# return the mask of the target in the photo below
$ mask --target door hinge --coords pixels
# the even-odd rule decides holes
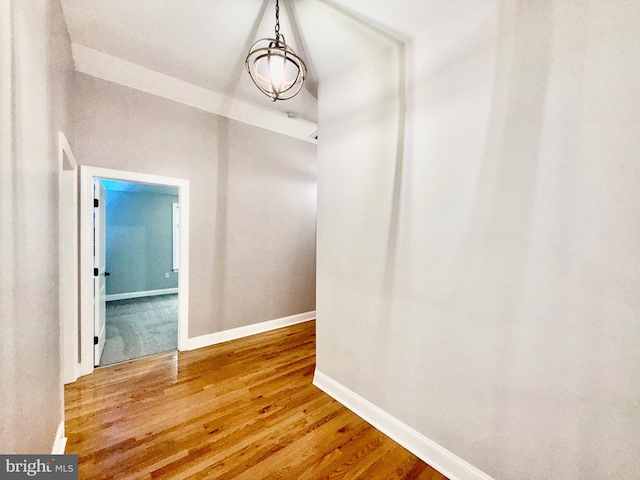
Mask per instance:
[[[93,207],[94,206],[96,209],[99,205],[99,201],[98,199],[94,199]]]
[[[99,341],[99,337],[98,336],[94,336],[94,345],[98,345]]]
[[[99,274],[99,270],[98,268],[94,268],[93,271],[94,278],[95,276],[96,278]]]

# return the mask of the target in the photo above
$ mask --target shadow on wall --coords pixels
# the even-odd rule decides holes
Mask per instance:
[[[437,289],[411,292],[416,297],[429,297],[430,309],[445,305],[460,308],[480,296],[495,297],[495,292],[511,292],[499,303],[479,302],[487,311],[479,312],[482,316],[513,318],[522,285],[533,213],[549,71],[551,61],[552,9],[542,8],[523,2],[514,2],[511,7],[503,6],[498,23],[499,37],[489,121],[485,135],[485,146],[476,187],[475,207],[468,223],[470,227],[462,245],[451,245],[449,250],[461,254],[451,262],[456,272],[450,272]],[[436,222],[426,226],[430,217],[442,217],[446,202],[430,204],[422,214],[416,211],[420,206],[410,204],[418,188],[438,188],[429,180],[413,178],[413,172],[418,162],[452,162],[447,158],[418,158],[414,150],[416,89],[437,88],[432,101],[443,101],[442,93],[451,95],[457,85],[448,83],[446,79],[458,65],[476,56],[476,49],[486,48],[484,44],[469,40],[456,58],[447,57],[445,66],[429,71],[429,78],[416,78],[414,63],[425,59],[416,57],[431,52],[416,52],[412,41],[401,42],[394,38],[398,46],[398,87],[382,91],[375,105],[359,104],[359,110],[341,111],[361,129],[375,128],[380,116],[367,113],[381,105],[398,105],[398,119],[386,241],[381,281],[370,294],[376,299],[374,313],[370,314],[362,334],[376,346],[355,351],[356,365],[367,365],[378,374],[366,382],[385,384],[392,379],[402,359],[395,343],[405,322],[399,310],[400,294],[406,298],[401,279],[417,267],[412,263],[414,253],[430,265],[437,265],[443,250],[423,245],[421,252],[413,240],[406,238],[414,227],[421,229],[432,246],[440,246]],[[495,341],[503,350],[495,354],[496,368],[512,365],[512,325],[506,325]],[[395,392],[379,387],[376,391],[376,403],[384,408]],[[440,278],[437,272],[424,272],[425,282],[433,282]],[[501,437],[499,422],[508,421],[508,413],[496,418],[497,437]],[[387,217],[380,215],[375,221],[386,221]],[[435,189],[429,198],[438,200]]]
[[[553,8],[541,8],[530,2],[502,2],[499,14],[497,50],[492,99],[483,155],[469,231],[462,251],[470,255],[462,258],[456,278],[459,284],[453,288],[461,297],[451,300],[464,306],[472,298],[496,298],[496,293],[501,291],[499,302],[476,302],[475,307],[487,310],[479,313],[482,318],[504,318],[514,320],[518,317],[519,304],[525,289],[526,266],[531,238],[547,93],[552,56]],[[492,333],[498,336],[491,343],[498,346],[492,369],[503,372],[506,378],[513,376],[516,323],[506,320]],[[517,404],[508,400],[509,391],[496,391],[496,402],[504,408],[494,408],[494,431],[492,438],[502,441],[511,431],[510,422]],[[501,470],[501,458],[494,458],[494,469]],[[501,442],[493,448],[504,448]]]
[[[227,300],[229,296],[227,290],[227,267],[228,257],[227,253],[228,229],[229,172],[230,145],[229,130],[229,119],[221,117],[218,122],[217,142],[217,158],[212,159],[217,166],[215,222],[215,230],[213,254],[214,269],[212,273],[213,283],[214,314],[212,331],[220,331],[230,328],[224,323],[227,318]],[[248,34],[244,46],[238,53],[238,58],[232,71],[234,73],[223,91],[234,91],[234,87],[238,85],[241,75],[245,74],[245,58],[244,53],[249,51],[254,42],[262,19],[270,0],[263,0],[261,7]],[[231,107],[231,96],[225,96],[221,106],[223,111]]]
[[[407,89],[407,45],[399,42],[397,49],[398,86],[393,101],[397,102],[398,110],[398,127],[396,141],[395,156],[388,230],[386,242],[386,250],[381,287],[380,297],[389,299],[380,303],[380,318],[394,319],[394,304],[393,299],[396,292],[399,249],[400,226],[402,210],[402,199],[406,196],[403,191],[405,170],[405,158],[407,154],[407,141],[411,136],[408,131],[410,124],[407,120],[409,101],[409,93]],[[379,353],[373,360],[375,367],[378,371],[384,372],[384,378],[392,371],[393,365],[388,360],[391,356],[392,346],[390,342],[381,342],[377,348]],[[375,323],[376,337],[380,339],[388,339],[393,337],[394,322],[382,322]]]
[[[360,299],[360,318],[353,322],[361,325],[362,340],[376,343],[371,349],[354,349],[350,351],[354,365],[372,365],[372,369],[380,374],[374,378],[360,379],[371,384],[384,381],[393,367],[389,363],[391,344],[387,340],[391,338],[395,327],[392,320],[394,307],[392,300],[395,291],[402,207],[405,196],[406,159],[411,126],[407,121],[410,92],[407,88],[408,73],[413,70],[407,60],[408,38],[387,25],[375,22],[330,0],[321,0],[321,2],[385,40],[388,47],[385,51],[371,51],[369,56],[362,56],[362,63],[330,79],[331,83],[337,82],[345,92],[345,99],[338,107],[324,108],[320,135],[327,134],[330,146],[340,142],[343,148],[331,155],[345,156],[343,160],[349,164],[339,186],[325,184],[324,189],[332,191],[341,202],[348,202],[356,198],[363,203],[354,208],[363,215],[353,217],[349,225],[338,226],[334,224],[323,228],[321,235],[325,235],[331,228],[332,241],[341,238],[340,245],[352,254],[350,259],[343,258],[331,267],[341,270],[333,272],[343,281],[353,281],[362,274],[367,277],[366,284],[355,287],[367,297]],[[358,265],[365,265],[366,273],[350,271]],[[366,210],[379,208],[377,215],[372,216]],[[370,182],[369,175],[385,179]],[[336,189],[350,189],[353,193],[336,192]],[[322,328],[318,342],[323,343]],[[367,199],[371,200],[376,206],[367,205]],[[345,183],[346,178],[357,185]],[[319,140],[319,150],[323,141],[322,136]],[[342,314],[350,316],[345,308]],[[317,312],[322,319],[323,310]],[[355,247],[355,242],[361,242],[359,247]]]
[[[321,83],[321,126],[332,135],[321,136],[321,188],[331,192],[320,199],[318,364],[321,371],[489,474],[499,477],[574,478],[631,472],[637,433],[637,351],[632,333],[637,326],[637,220],[637,143],[632,130],[637,124],[638,46],[635,10],[629,2],[535,2],[519,0],[494,3],[498,10],[485,10],[482,18],[455,19],[436,33],[426,30],[415,40],[419,53],[407,46],[408,63],[419,73],[407,72],[405,147],[393,156],[384,148],[393,143],[395,127],[380,104],[396,102],[396,92],[367,85],[344,92],[339,81]],[[346,74],[347,81],[364,83],[372,77]],[[392,212],[387,230],[387,208]]]

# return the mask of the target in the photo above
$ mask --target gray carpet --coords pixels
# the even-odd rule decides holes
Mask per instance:
[[[107,302],[106,309],[106,342],[99,366],[106,366],[177,349],[178,321],[178,294]]]

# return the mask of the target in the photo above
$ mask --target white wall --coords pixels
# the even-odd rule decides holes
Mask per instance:
[[[635,2],[618,0],[607,2],[542,2],[504,1],[483,16],[458,17],[425,32],[407,45],[408,109],[404,141],[398,134],[395,99],[400,91],[391,71],[396,62],[379,57],[319,85],[318,326],[318,370],[340,383],[495,478],[532,479],[636,478],[640,463],[637,452],[640,441],[640,222],[640,68],[640,11]],[[399,141],[405,145],[399,156],[396,149]]]
[[[76,143],[74,153],[80,164],[186,179],[190,180],[190,226],[189,337],[195,337],[315,310],[316,145],[252,126],[77,72],[75,96]]]
[[[0,5],[0,257],[3,263],[0,278],[0,420],[0,453],[46,454],[51,452],[64,411],[60,355],[58,188],[58,131],[63,131],[69,140],[73,142],[73,131],[68,108],[73,71],[70,43],[59,2],[46,0],[20,1],[2,0]]]

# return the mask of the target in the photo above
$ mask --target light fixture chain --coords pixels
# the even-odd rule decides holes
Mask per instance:
[[[276,13],[276,18],[275,31],[276,39],[278,39],[279,35],[280,28],[279,15],[279,0],[276,0],[276,5],[275,9]]]

